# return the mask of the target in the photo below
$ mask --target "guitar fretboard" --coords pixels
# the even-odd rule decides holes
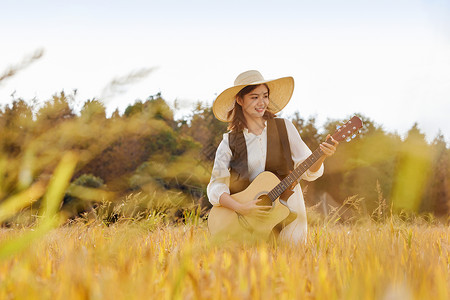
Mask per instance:
[[[274,201],[288,188],[297,180],[299,179],[301,175],[309,169],[324,153],[318,147],[314,152],[287,176],[276,186],[268,193],[269,198]],[[332,143],[331,141],[330,139],[330,143]]]

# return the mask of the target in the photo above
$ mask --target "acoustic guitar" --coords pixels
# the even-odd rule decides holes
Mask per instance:
[[[260,199],[257,205],[272,206],[264,216],[242,215],[230,209],[220,206],[213,206],[209,213],[208,220],[208,227],[212,237],[221,238],[228,238],[246,240],[254,240],[267,239],[274,227],[284,221],[291,213],[285,201],[279,197],[294,183],[300,178],[302,174],[312,166],[323,154],[319,147],[313,153],[290,173],[290,174],[280,181],[276,175],[267,171],[260,173],[244,191],[230,195],[238,202],[245,203],[253,200]],[[356,136],[356,132],[362,127],[362,120],[355,116],[342,126],[338,128],[332,136],[338,142],[350,140]],[[325,142],[333,144],[331,138]]]

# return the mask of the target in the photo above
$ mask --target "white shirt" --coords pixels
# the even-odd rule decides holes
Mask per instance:
[[[228,133],[224,133],[223,139],[219,145],[217,150],[210,181],[207,187],[207,193],[210,203],[214,205],[219,205],[219,198],[224,193],[230,193],[229,187],[230,177],[229,167],[232,154],[228,141]],[[247,128],[243,131],[247,149],[248,166],[250,182],[265,169],[267,150],[267,125],[259,136],[248,132]],[[306,234],[306,211],[303,196],[300,185],[298,184],[294,187],[294,192],[289,198],[287,202],[290,209],[296,211],[298,215],[296,220],[284,228],[280,234],[280,238],[287,238],[297,242],[305,238]],[[294,125],[289,121],[284,118],[286,126],[294,168],[295,168],[313,153],[303,141]],[[322,175],[324,170],[323,164],[317,172],[306,171],[300,178],[309,181],[313,181]]]

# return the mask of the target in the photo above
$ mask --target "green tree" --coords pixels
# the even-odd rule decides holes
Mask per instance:
[[[38,110],[36,116],[36,120],[38,125],[39,133],[41,133],[55,127],[66,120],[73,119],[75,115],[70,102],[73,101],[73,95],[67,96],[64,91],[61,91],[59,95],[55,94],[50,101],[45,102],[44,106]]]
[[[80,118],[87,122],[100,119],[101,120],[105,120],[106,118],[106,109],[104,105],[101,101],[94,99],[90,100],[87,100],[84,104],[80,112]]]
[[[1,140],[0,138],[1,151],[8,156],[16,156],[21,153],[21,152],[33,133],[34,128],[33,117],[33,107],[28,105],[23,99],[16,99],[11,105],[7,105],[4,110],[0,111],[0,124]]]
[[[213,161],[214,159],[216,150],[222,138],[224,132],[225,133],[227,129],[227,124],[216,119],[213,113],[212,108],[199,102],[198,102],[193,112],[189,126],[185,122],[181,122],[180,131],[184,134],[191,136],[195,141],[199,142],[202,146],[201,154],[203,159],[207,161]]]
[[[319,145],[321,141],[321,136],[318,131],[316,124],[316,119],[313,117],[311,117],[306,121],[301,117],[298,111],[294,113],[293,117],[290,118],[294,125],[298,131],[302,139],[313,152]]]
[[[449,172],[449,153],[443,134],[439,133],[430,145],[432,156],[432,164],[431,171],[432,175],[430,176],[425,198],[422,203],[421,210],[427,212],[432,212],[439,216],[446,216],[449,212],[450,197],[449,188],[450,183],[448,178]]]

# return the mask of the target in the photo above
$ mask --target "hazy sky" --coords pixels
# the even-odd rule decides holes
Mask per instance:
[[[158,92],[171,104],[176,99],[186,115],[197,100],[211,103],[218,94],[231,85],[238,74],[249,69],[258,69],[267,79],[293,75],[296,83],[294,95],[282,116],[298,111],[303,117],[316,116],[320,124],[328,118],[346,118],[356,112],[362,113],[391,132],[405,133],[417,121],[430,140],[434,138],[440,129],[450,142],[450,122],[447,116],[450,112],[450,1],[403,1],[399,0],[381,1],[233,1],[136,1],[19,1],[1,0],[0,5],[0,74],[37,49],[44,49],[44,57],[0,85],[0,103],[4,105],[11,102],[11,95],[28,99],[36,98],[42,102],[63,89],[67,92],[77,89],[77,101],[80,106],[86,99],[97,97],[105,102],[110,113],[117,108],[122,112],[128,104]],[[143,68],[155,68],[149,75],[137,83],[124,87],[120,94],[105,93],[104,88],[114,79]]]

